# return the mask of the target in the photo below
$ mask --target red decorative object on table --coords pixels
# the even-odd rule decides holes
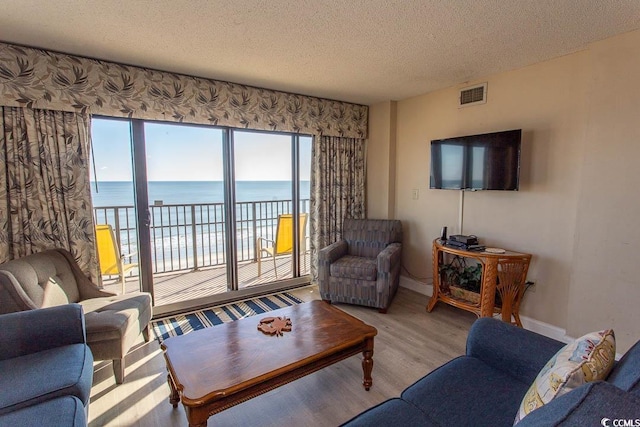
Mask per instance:
[[[271,335],[282,336],[284,331],[285,332],[291,331],[292,327],[292,323],[290,319],[286,317],[266,317],[261,319],[259,323],[257,328],[264,333]]]

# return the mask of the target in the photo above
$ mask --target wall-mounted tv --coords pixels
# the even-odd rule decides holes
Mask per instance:
[[[431,166],[430,189],[485,190],[509,190],[514,191],[519,189],[519,179],[521,144],[521,129],[436,140],[431,141]]]

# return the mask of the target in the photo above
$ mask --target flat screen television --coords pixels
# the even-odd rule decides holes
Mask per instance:
[[[506,190],[515,191],[519,189],[519,179],[521,144],[521,129],[491,133],[436,140],[431,141],[431,164],[430,189],[485,190]]]

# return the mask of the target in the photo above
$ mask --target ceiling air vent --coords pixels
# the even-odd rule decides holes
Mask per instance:
[[[487,83],[483,83],[481,84],[463,88],[460,90],[459,101],[459,107],[464,107],[474,105],[482,104],[486,103]]]

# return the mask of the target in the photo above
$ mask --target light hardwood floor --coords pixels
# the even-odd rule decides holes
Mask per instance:
[[[401,287],[387,314],[380,314],[376,309],[340,304],[335,305],[378,329],[374,350],[373,387],[367,393],[362,386],[361,356],[355,356],[208,418],[210,426],[333,426],[341,424],[364,410],[389,398],[398,396],[407,386],[442,364],[464,353],[466,337],[470,326],[476,318],[473,314],[439,303],[431,314],[426,312],[427,297]],[[142,342],[126,357],[126,375],[124,384],[116,387],[110,362],[96,362],[89,414],[89,426],[188,426],[183,407],[173,409],[168,400],[169,396],[164,359],[157,341],[146,344]],[[289,292],[306,301],[319,298],[317,287],[310,286]]]

